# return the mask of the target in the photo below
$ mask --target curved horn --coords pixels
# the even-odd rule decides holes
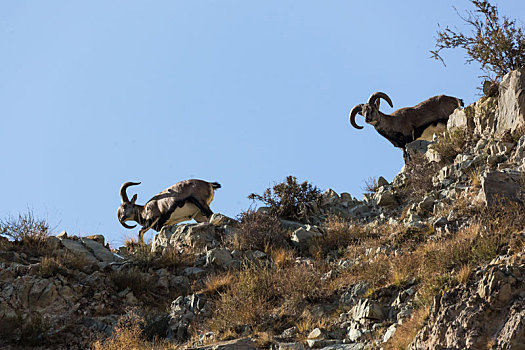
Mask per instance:
[[[141,182],[127,182],[123,184],[120,190],[120,195],[122,203],[128,203],[129,201],[126,191],[127,189],[127,187],[141,184]],[[129,228],[131,227],[128,227],[124,226],[124,227]]]
[[[393,107],[393,104],[391,100],[387,94],[382,92],[374,92],[370,97],[367,103],[371,105],[375,105],[376,100],[380,98],[384,99],[390,106],[391,107]]]
[[[350,122],[353,127],[357,129],[363,129],[363,126],[358,126],[360,125],[356,124],[355,119],[356,114],[361,114],[361,109],[362,111],[363,104],[357,104],[351,111],[349,117]]]
[[[131,226],[126,224],[125,222],[119,221],[123,227],[124,227],[128,229],[132,229],[136,227],[138,225],[135,225]]]

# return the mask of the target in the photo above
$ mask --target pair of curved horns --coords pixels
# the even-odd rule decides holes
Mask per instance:
[[[120,190],[120,195],[122,203],[128,203],[129,201],[126,191],[129,186],[132,186],[141,184],[141,182],[127,182],[123,184]]]
[[[391,100],[387,94],[382,92],[374,92],[369,98],[367,104],[375,106],[377,108],[379,108],[379,99],[384,99],[391,106],[389,107],[393,107],[393,104]],[[359,126],[355,121],[355,116],[358,114],[362,115],[361,111],[364,105],[365,104],[357,104],[351,111],[349,117],[350,122],[353,127],[357,129],[362,129],[363,127],[364,126]],[[377,100],[377,105],[376,103]]]

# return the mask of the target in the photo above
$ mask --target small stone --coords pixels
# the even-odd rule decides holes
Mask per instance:
[[[323,337],[323,333],[322,332],[319,328],[316,328],[310,332],[308,336],[308,339],[321,339]]]
[[[383,342],[385,342],[386,343],[394,334],[396,330],[397,325],[396,324],[392,324],[387,330],[384,335],[383,338]]]
[[[379,187],[384,186],[388,186],[389,184],[387,180],[382,176],[380,176],[377,181],[378,188]]]

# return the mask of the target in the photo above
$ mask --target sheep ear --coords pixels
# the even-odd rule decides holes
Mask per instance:
[[[378,98],[375,103],[375,106],[378,111],[380,107],[380,99]]]
[[[137,198],[137,194],[133,195],[133,196],[131,200],[131,204],[133,204],[134,205]]]

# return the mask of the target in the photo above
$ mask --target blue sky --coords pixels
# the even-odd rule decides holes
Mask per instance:
[[[139,204],[181,179],[196,178],[221,182],[211,209],[233,217],[250,206],[249,193],[259,193],[292,174],[323,189],[331,188],[361,198],[365,179],[382,175],[390,181],[403,165],[402,154],[368,125],[362,130],[353,129],[348,122],[348,112],[354,105],[364,102],[373,91],[385,91],[392,99],[396,108],[414,105],[437,93],[458,96],[468,104],[478,99],[481,72],[477,64],[466,65],[462,50],[444,52],[447,67],[429,57],[439,25],[457,25],[461,31],[468,31],[455,12],[471,8],[469,1],[214,1],[7,1],[0,2],[0,157],[0,219],[32,210],[36,217],[46,218],[57,233],[63,230],[75,235],[104,234],[115,247],[139,230],[125,230],[116,219],[121,183],[128,181],[143,181],[136,189]],[[524,1],[496,1],[501,13],[514,18],[525,13]]]

